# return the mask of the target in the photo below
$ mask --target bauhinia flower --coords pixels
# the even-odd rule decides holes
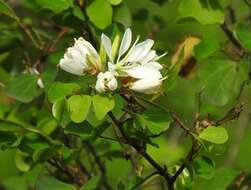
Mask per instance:
[[[104,48],[106,53],[109,58],[107,64],[108,71],[104,72],[103,63],[101,63],[101,57],[103,61],[103,56],[100,57],[94,47],[88,42],[82,38],[77,39],[72,47],[69,47],[61,60],[59,64],[60,68],[70,73],[81,76],[87,73],[93,75],[97,75],[97,79],[95,87],[96,91],[100,93],[108,92],[116,90],[118,85],[117,78],[121,81],[122,86],[126,87],[138,92],[149,94],[153,94],[158,92],[162,82],[165,78],[161,73],[162,65],[157,61],[166,54],[159,56],[157,55],[155,50],[151,50],[155,41],[148,39],[138,44],[139,36],[131,46],[132,40],[132,33],[130,29],[126,29],[120,44],[118,38],[115,38],[113,45],[111,41],[105,34],[102,34],[101,39],[101,48]]]
[[[117,81],[115,77],[111,72],[107,71],[105,72],[100,72],[97,77],[97,80],[95,88],[99,93],[102,93],[110,91],[114,91],[117,87],[118,86]]]
[[[122,82],[123,85],[128,86],[133,90],[145,93],[150,94],[158,92],[159,87],[164,79],[159,71],[163,68],[162,65],[157,62],[164,54],[160,56],[157,55],[155,50],[151,49],[155,41],[148,39],[138,44],[139,36],[136,40],[132,46],[131,45],[132,37],[132,33],[130,29],[126,29],[126,30],[122,39],[118,53],[117,58],[112,57],[112,48],[111,41],[106,35],[102,34],[101,39],[108,57],[109,57],[108,68],[110,72],[119,77],[128,77],[132,79],[128,80],[123,80],[127,82],[125,83]]]
[[[97,52],[93,46],[87,41],[83,38],[81,37],[77,39],[72,47],[69,47],[64,55],[64,58],[61,59],[59,63],[59,67],[64,70],[72,74],[83,76],[87,71],[88,72],[93,75],[94,74],[99,73],[97,72],[102,71],[102,66],[100,58]]]

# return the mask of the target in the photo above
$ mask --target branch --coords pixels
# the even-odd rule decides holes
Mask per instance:
[[[107,190],[111,190],[112,188],[108,183],[106,174],[106,170],[105,166],[100,159],[97,153],[94,148],[89,141],[83,141],[83,143],[87,146],[94,158],[96,163],[97,163],[98,166],[100,171],[101,171],[103,180],[103,184]]]
[[[178,177],[183,171],[186,167],[188,162],[189,163],[192,162],[194,158],[194,155],[199,151],[200,147],[200,145],[199,147],[196,140],[193,140],[193,143],[191,148],[187,155],[185,160],[176,172],[171,179],[172,183],[174,183]]]
[[[251,2],[248,0],[244,0],[244,2],[250,9],[251,7]]]
[[[148,100],[142,97],[138,96],[139,97],[135,97],[136,102],[140,105],[143,106],[136,100],[139,99],[149,104],[159,108],[162,109],[162,110],[170,113],[172,117],[179,125],[183,130],[193,138],[194,138],[194,136],[190,129],[175,112],[168,109],[159,104],[156,103]]]
[[[3,123],[16,126],[17,127],[18,127],[24,131],[28,132],[32,132],[39,135],[40,136],[45,139],[48,143],[48,144],[53,145],[57,144],[56,143],[50,136],[48,136],[45,134],[40,130],[31,126],[27,127],[24,126],[18,123],[11,121],[3,119],[0,119],[0,123]],[[13,132],[15,131],[14,129]]]
[[[187,155],[185,160],[176,172],[171,179],[172,183],[174,183],[178,177],[183,171],[186,167],[188,162],[189,163],[192,162],[195,156],[199,151],[201,149],[201,145],[199,143],[197,139],[193,139],[193,143],[191,148],[188,154]],[[225,116],[223,118],[216,121],[210,121],[208,122],[214,125],[214,126],[218,126],[226,123],[235,119],[239,117],[241,112],[243,111],[243,106],[244,105],[240,104],[229,110]]]
[[[82,8],[85,20],[86,30],[89,35],[90,40],[89,38],[89,40],[93,43],[92,44],[95,48],[99,47],[97,45],[96,39],[95,41],[95,36],[93,34],[91,27],[89,23],[89,18],[86,12],[86,6],[85,8],[86,3],[83,3],[83,4],[79,2],[78,3],[78,4],[81,10]]]
[[[240,43],[235,37],[233,33],[230,29],[226,23],[225,21],[221,26],[221,28],[224,32],[230,41],[239,51],[243,52],[244,50],[241,44]]]
[[[85,181],[80,177],[82,176],[76,175],[75,170],[71,169],[70,167],[64,166],[60,163],[58,161],[56,158],[51,158],[53,159],[47,160],[48,163],[54,167],[59,171],[62,171],[60,172],[64,174],[68,177],[68,181],[69,180],[78,185],[78,186],[82,186],[83,185],[83,181]]]
[[[141,187],[143,183],[144,183],[152,177],[159,174],[158,172],[155,172],[151,173],[151,174],[147,176],[142,180],[138,183],[133,186],[130,190],[134,190],[135,189],[140,188],[140,185]]]
[[[240,115],[243,110],[243,104],[239,104],[241,105],[238,105],[229,110],[226,115],[222,118],[213,123],[214,126],[219,126],[231,121],[237,119]]]
[[[172,184],[170,182],[171,177],[169,173],[167,171],[166,167],[163,167],[158,164],[143,148],[142,150],[142,147],[134,141],[132,141],[130,137],[127,136],[123,129],[122,125],[116,118],[113,114],[114,113],[110,112],[108,114],[111,119],[116,127],[117,127],[125,141],[127,143],[130,145],[140,154],[153,166],[162,177],[164,177],[167,183],[170,190],[174,189],[173,188]]]

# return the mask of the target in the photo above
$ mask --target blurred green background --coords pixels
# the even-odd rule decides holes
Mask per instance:
[[[192,126],[197,112],[198,94],[202,90],[201,115],[206,117],[208,114],[211,118],[218,119],[224,116],[228,110],[240,102],[244,104],[244,109],[239,118],[223,126],[229,131],[229,139],[226,144],[214,146],[214,150],[209,155],[215,162],[215,176],[208,181],[198,176],[194,179],[195,185],[193,189],[198,190],[224,190],[239,173],[244,172],[249,175],[251,169],[251,144],[250,111],[251,88],[248,84],[240,91],[241,83],[247,79],[248,73],[249,57],[239,58],[221,27],[221,21],[214,21],[213,15],[205,12],[215,7],[202,7],[202,13],[197,10],[193,3],[200,0],[181,0],[121,0],[112,5],[112,21],[101,19],[109,16],[108,10],[100,10],[96,6],[98,21],[89,13],[91,30],[98,37],[103,32],[110,34],[117,28],[131,27],[135,37],[140,34],[140,39],[151,38],[155,41],[155,48],[160,52],[169,52],[160,62],[170,67],[172,57],[177,51],[177,47],[186,39],[192,36],[200,39],[206,44],[202,53],[194,51],[190,54],[195,60],[195,67],[189,70],[185,76],[177,76],[174,82],[165,89],[165,95],[157,99],[158,102],[175,111],[188,125]],[[41,45],[54,40],[62,27],[68,27],[68,33],[59,41],[56,51],[50,54],[45,60],[46,68],[51,68],[54,72],[59,59],[72,41],[73,37],[86,36],[85,29],[85,18],[82,12],[74,6],[62,10],[43,7],[44,0],[7,0],[6,2],[14,9],[16,13],[32,31]],[[11,78],[24,70],[25,66],[24,61],[30,59],[34,63],[37,57],[42,56],[39,50],[33,48],[32,42],[20,32],[16,23],[4,14],[0,14],[0,117],[3,117],[6,112],[20,105],[14,99],[5,92],[4,87]],[[159,163],[174,167],[186,155],[191,143],[188,136],[174,124],[166,134],[152,140],[160,147],[148,146],[148,151]],[[15,149],[0,150],[0,184],[11,190],[23,190],[30,189],[43,169],[42,165],[38,165],[28,172],[21,172],[16,168]],[[209,4],[219,4],[224,15],[224,19],[229,25],[234,34],[238,27],[244,25],[249,34],[245,38],[248,44],[251,39],[250,21],[251,13],[248,3],[243,0],[204,0]],[[120,158],[114,158],[106,162],[109,181],[114,185],[121,181],[130,183],[130,177],[132,170],[130,161]],[[215,70],[225,65],[239,64],[242,73],[235,74],[221,73],[215,74]],[[65,81],[76,79],[60,70],[56,78]],[[151,186],[143,188],[148,190],[163,189],[158,183],[161,179],[156,179]],[[18,116],[22,119],[35,112],[32,108]],[[110,143],[110,150],[119,150],[120,146],[116,143]],[[148,173],[153,169],[143,160],[144,170]],[[87,7],[91,5],[93,1],[83,1]],[[204,90],[208,80],[212,87]],[[188,3],[184,6],[188,11],[182,9],[180,3]],[[50,0],[57,2],[63,6],[63,0]],[[104,140],[99,140],[96,144],[105,144]],[[201,14],[201,16],[183,16]],[[5,138],[0,135],[0,141]],[[106,152],[101,148],[100,152]],[[26,58],[28,53],[30,58]],[[234,20],[232,18],[234,13]]]

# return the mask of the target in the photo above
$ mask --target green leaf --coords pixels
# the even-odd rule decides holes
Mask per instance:
[[[46,176],[45,177],[39,178],[36,185],[36,189],[39,190],[75,190],[75,187],[71,185],[60,181],[52,177]]]
[[[214,177],[209,181],[207,180],[203,181],[202,186],[201,185],[200,189],[207,190],[226,190],[227,188],[239,173],[238,171],[228,168],[222,168],[217,170],[216,171]],[[200,182],[201,184],[201,180],[200,178]]]
[[[61,146],[56,146],[52,147],[44,146],[46,147],[42,147],[38,149],[36,149],[32,156],[33,161],[36,162],[44,162],[48,160],[58,153],[59,152],[57,152],[60,147]]]
[[[178,8],[180,13],[181,13],[182,17],[189,18],[193,18],[195,19],[202,24],[214,24],[219,23],[217,24],[222,24],[224,20],[224,11],[221,6],[217,1],[213,0],[181,0],[181,1]]]
[[[63,98],[58,100],[53,104],[52,108],[52,112],[53,116],[58,120],[56,121],[59,121],[62,126],[65,127],[70,121],[70,116],[69,116],[67,104],[65,99]]]
[[[91,190],[96,189],[97,186],[100,178],[99,176],[93,176],[92,178],[85,183],[86,184],[79,189],[81,190]]]
[[[68,134],[75,135],[81,137],[81,139],[87,140],[88,139],[91,137],[93,129],[91,125],[87,122],[86,121],[84,122],[79,124],[75,124],[71,123],[65,128],[65,133]]]
[[[95,114],[98,120],[103,120],[103,119],[109,111],[113,110],[113,109],[115,105],[115,101],[113,97],[111,96],[100,95],[96,95],[94,96],[93,97],[93,105]]]
[[[241,65],[238,69],[236,64],[237,63],[226,60],[221,61],[217,60],[214,60],[209,62],[207,66],[200,70],[200,76],[204,82],[203,87],[204,88],[202,96],[210,103],[217,106],[223,106],[236,99],[236,98],[239,94],[241,86],[244,80],[246,80],[247,76],[246,72],[242,66]]]
[[[2,120],[0,120],[0,131],[3,132],[20,132],[24,131],[22,127],[20,127],[20,126],[8,121]]]
[[[83,21],[85,21],[85,17],[83,12],[78,6],[74,6],[73,11],[73,15]]]
[[[49,90],[48,95],[49,101],[53,103],[60,99],[61,99],[67,96],[67,95],[71,95],[80,90],[80,86],[78,84],[74,83],[66,83],[56,82],[52,84]]]
[[[94,25],[101,29],[103,29],[109,26],[112,22],[112,17],[113,11],[111,5],[105,0],[94,0],[87,8],[87,15],[89,16],[91,23],[92,21]]]
[[[218,144],[222,144],[226,142],[228,139],[228,134],[225,128],[221,127],[218,127],[210,126],[206,128],[199,134],[199,137],[204,140],[208,141],[212,143]]]
[[[212,178],[213,176],[214,178],[215,172],[215,165],[214,161],[207,157],[203,156],[201,158],[197,158],[193,164],[196,174],[196,175],[200,176],[200,177],[208,180]]]
[[[129,8],[124,4],[120,5],[116,10],[116,12],[115,12],[113,17],[114,21],[115,21],[122,24],[127,27],[131,26],[132,20],[131,12]]]
[[[57,127],[57,123],[55,119],[49,118],[45,118],[38,123],[38,128],[46,135],[50,135]]]
[[[37,4],[41,6],[44,9],[48,9],[54,12],[55,13],[60,13],[65,10],[71,7],[73,7],[73,0],[36,0]]]
[[[70,115],[71,120],[76,123],[80,123],[85,120],[89,111],[90,105],[91,107],[92,98],[90,96],[86,95],[72,95],[68,100],[68,104]]]
[[[58,100],[53,104],[52,109],[52,114],[59,122],[61,119],[64,111],[65,103],[65,99],[63,98]]]
[[[42,91],[37,86],[37,80],[38,80],[37,76],[34,75],[24,74],[13,79],[7,84],[6,89],[7,94],[13,98],[25,103],[27,103],[31,101],[39,95],[40,95]]]
[[[139,115],[138,114],[139,120],[144,126],[145,126],[154,134],[159,134],[164,131],[168,129],[170,124],[172,121],[172,119],[169,113],[161,109],[155,108],[150,108],[150,109]]]
[[[0,13],[2,13],[12,18],[17,21],[19,20],[19,19],[12,8],[3,0],[0,0]]]
[[[42,80],[44,84],[44,88],[46,92],[48,92],[50,87],[53,83],[57,75],[57,69],[54,67],[48,67],[41,75]]]
[[[108,2],[112,5],[118,5],[123,1],[121,0],[108,0]]]
[[[234,31],[235,34],[242,45],[243,47],[250,51],[251,51],[251,31],[250,27],[242,25],[239,25]]]
[[[213,39],[216,37],[207,35],[205,36],[204,36],[201,42],[196,46],[195,45],[194,52],[195,56],[198,60],[202,60],[207,58],[212,54],[218,50],[219,50],[220,46],[217,40]]]
[[[26,156],[27,157],[26,153],[20,152],[22,151],[17,150],[15,156],[15,163],[18,169],[23,172],[26,172],[30,170],[30,166],[25,160]]]

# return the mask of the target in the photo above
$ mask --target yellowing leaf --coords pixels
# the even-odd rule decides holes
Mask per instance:
[[[176,64],[179,60],[181,55],[182,56],[184,61],[183,65],[186,65],[188,60],[193,56],[193,51],[194,47],[200,43],[200,38],[191,36],[189,37],[187,37],[184,41],[179,44],[176,50],[174,55],[172,57],[172,61],[171,59],[172,64]],[[181,54],[183,53],[183,55]],[[183,52],[182,51],[183,49]]]
[[[172,66],[176,65],[179,61],[179,64],[181,64],[181,66],[179,74],[182,76],[188,76],[195,67],[196,61],[193,57],[193,55],[194,47],[200,43],[200,38],[191,36],[189,37],[187,37],[184,41],[179,44],[176,50],[174,55],[172,57],[172,61],[171,59]]]

